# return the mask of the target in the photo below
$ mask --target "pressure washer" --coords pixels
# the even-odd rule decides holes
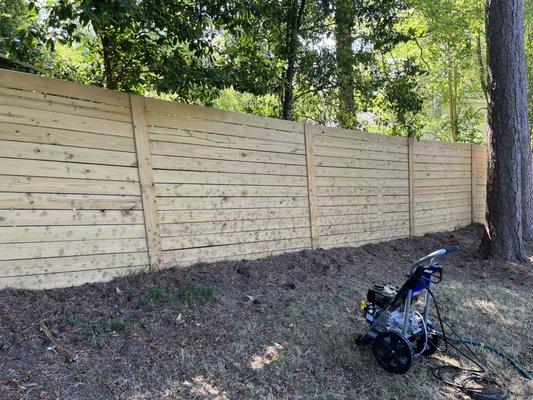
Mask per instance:
[[[373,354],[377,363],[387,372],[404,375],[418,358],[431,355],[438,351],[446,351],[450,345],[479,368],[474,370],[445,365],[433,368],[433,375],[444,382],[462,390],[474,399],[506,399],[509,395],[509,391],[498,379],[485,376],[487,370],[470,346],[483,347],[503,357],[513,365],[526,379],[531,380],[529,373],[513,359],[500,350],[476,340],[463,338],[447,323],[441,317],[437,301],[432,290],[434,286],[442,282],[443,272],[441,261],[444,256],[458,250],[458,246],[452,245],[436,251],[414,262],[410,267],[406,280],[401,287],[389,285],[375,285],[367,291],[366,299],[361,301],[360,310],[370,328],[358,337],[356,343],[360,345],[371,344]],[[460,345],[468,350],[468,354],[460,349]],[[433,304],[437,315],[431,312]],[[448,335],[446,331],[451,331],[453,335]]]

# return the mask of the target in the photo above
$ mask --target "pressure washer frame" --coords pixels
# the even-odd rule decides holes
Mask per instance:
[[[379,359],[374,346],[374,354],[378,363],[389,372],[404,373],[409,369],[415,357],[433,354],[439,345],[433,342],[428,349],[428,341],[431,335],[438,341],[438,336],[431,329],[429,318],[432,300],[431,291],[433,285],[439,283],[442,279],[442,268],[440,261],[444,255],[457,251],[458,246],[447,246],[420,259],[411,265],[407,279],[397,292],[390,304],[383,310],[379,316],[375,316],[368,331],[359,337],[356,343],[361,344],[369,343],[377,339],[380,340],[385,335],[398,335],[402,337],[404,342],[399,344],[410,349],[407,355],[409,359],[403,367],[387,369]],[[413,317],[413,299],[418,297],[424,291],[424,309],[421,317],[424,333],[423,343],[415,354],[409,335],[409,327]],[[375,328],[380,319],[390,315],[388,311],[399,307],[403,301],[403,326],[400,334],[395,331],[380,330]],[[401,340],[395,336],[396,341]]]

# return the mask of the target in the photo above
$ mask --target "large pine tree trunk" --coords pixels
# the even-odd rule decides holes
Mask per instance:
[[[525,75],[525,58],[523,44],[524,27],[523,12],[523,0],[487,0],[486,8],[487,56],[490,81],[488,91],[488,117],[489,171],[487,185],[487,201],[486,232],[480,249],[487,255],[497,256],[504,259],[526,261],[527,257],[523,241],[523,230],[522,159],[521,144],[528,128],[527,113],[527,81]]]
[[[522,191],[523,215],[522,214],[523,230],[523,235],[526,240],[533,240],[533,182],[532,159],[531,136],[529,128],[527,131],[523,132],[523,136],[521,142]]]
[[[356,125],[356,112],[354,96],[353,55],[352,44],[353,46],[353,39],[352,30],[354,22],[352,0],[337,0],[336,4],[335,15],[336,65],[339,89],[339,107],[337,117],[339,125],[343,128],[353,129]]]

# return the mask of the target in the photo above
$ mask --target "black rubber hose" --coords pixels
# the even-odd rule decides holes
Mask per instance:
[[[520,364],[514,359],[510,356],[501,350],[497,348],[483,342],[470,338],[452,338],[447,335],[446,340],[449,342],[457,344],[461,344],[461,343],[486,349],[500,356],[510,363],[522,376],[528,380],[532,380],[531,376],[525,369],[525,367]],[[443,339],[444,339],[444,335],[439,331],[435,331],[436,335]]]

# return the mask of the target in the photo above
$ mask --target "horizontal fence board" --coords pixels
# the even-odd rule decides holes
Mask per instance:
[[[441,154],[429,155],[424,153],[422,154],[417,154],[414,158],[414,162],[415,166],[418,164],[436,163],[448,165],[459,165],[463,164],[470,165],[471,163],[471,158],[465,155],[459,156],[455,155],[449,156],[450,155],[445,156]]]
[[[302,123],[271,118],[262,117],[238,112],[230,112],[216,109],[193,105],[147,98],[146,101],[146,108],[148,113],[155,114],[164,114],[179,117],[185,117],[236,124],[252,126],[261,128],[294,132],[303,133],[303,127]]]
[[[363,141],[376,142],[400,144],[407,146],[407,142],[406,138],[394,136],[383,135],[361,131],[345,129],[336,127],[329,127],[310,125],[308,130],[315,135],[336,138],[347,139],[357,141]]]
[[[200,196],[211,197],[269,197],[292,196],[307,196],[307,188],[303,187],[278,186],[226,185],[181,184],[180,184],[155,184],[156,197],[196,197]]]
[[[217,160],[244,161],[259,162],[277,164],[305,165],[305,155],[266,152],[251,150],[230,149],[226,148],[203,146],[163,142],[150,141],[152,154],[159,155],[193,157],[203,158]]]
[[[384,203],[380,204],[365,204],[354,206],[355,205],[345,206],[321,206],[318,211],[318,216],[343,215],[355,215],[363,213],[379,213],[396,212],[409,211],[409,205],[407,201],[406,203],[396,204],[388,204]]]
[[[377,178],[384,179],[388,178],[397,179],[408,179],[408,173],[407,169],[403,170],[384,170],[368,169],[342,168],[320,167],[316,167],[316,177],[337,177],[360,178]]]
[[[102,254],[98,255],[67,257],[61,257],[41,259],[22,259],[15,262],[11,261],[0,261],[0,272],[2,276],[15,276],[45,274],[58,273],[70,271],[72,272],[93,270],[94,269],[108,269],[135,266],[148,266],[148,257],[147,252],[138,252],[135,253]]]
[[[141,199],[140,196],[90,195],[58,194],[38,193],[0,193],[0,209],[94,209],[98,210],[107,209],[130,210],[138,210],[142,209]]]
[[[397,153],[405,155],[407,151],[407,143],[390,143],[379,141],[370,141],[358,140],[335,138],[326,136],[316,135],[315,138],[315,144],[320,147],[324,147],[346,149],[353,149],[371,152],[376,152]]]
[[[305,187],[307,182],[305,177],[274,175],[267,175],[239,173],[198,172],[194,171],[181,171],[159,170],[154,170],[154,183],[180,183],[209,184],[244,185],[273,186],[278,186],[282,185],[296,187]]]
[[[32,289],[30,290],[61,288],[81,285],[85,284],[107,282],[118,277],[131,276],[148,271],[147,265],[133,266],[128,265],[116,268],[101,268],[78,271],[34,275],[14,276],[0,277],[0,287],[11,287],[21,289]]]
[[[162,243],[163,250],[170,250],[188,248],[237,244],[279,240],[283,239],[306,238],[309,234],[309,227],[302,228],[253,231],[222,233],[193,235],[174,237],[167,237],[163,238]]]
[[[317,187],[317,196],[357,196],[380,195],[386,196],[387,195],[408,195],[409,191],[409,186],[395,187],[371,186],[357,185],[350,187],[335,187],[331,186]]]
[[[152,155],[152,164],[155,169],[176,170],[191,171],[214,172],[240,173],[244,172],[249,173],[253,173],[275,175],[300,176],[306,176],[306,168],[302,165],[274,164],[257,162],[241,161],[215,160],[200,158],[183,157]]]
[[[6,70],[0,68],[0,87],[12,88],[61,96],[89,100],[99,103],[112,104],[126,108],[129,107],[129,99],[128,94],[110,90],[94,86],[89,86],[69,81]]]
[[[362,195],[360,196],[321,196],[317,197],[317,204],[320,206],[354,206],[372,204],[409,204],[409,199],[408,195],[399,196],[391,195]]]
[[[264,198],[258,197],[202,197],[192,197],[188,198],[178,197],[161,197],[156,199],[157,207],[158,210],[182,210],[215,209],[239,209],[246,208],[250,209],[267,208],[306,207],[308,201],[306,197],[268,197]]]
[[[239,260],[242,254],[254,252],[266,252],[282,250],[289,250],[307,248],[311,248],[311,243],[310,238],[304,238],[302,239],[290,239],[238,244],[223,246],[216,246],[177,250],[168,250],[163,252],[164,262],[168,264],[187,262],[196,262],[208,258],[231,257]]]
[[[367,186],[388,187],[408,187],[408,179],[392,178],[357,178],[335,177],[323,177],[317,176],[316,181],[317,187],[347,187],[362,186],[369,187]]]
[[[173,223],[219,221],[268,219],[271,218],[291,218],[308,217],[308,212],[306,208],[275,208],[271,209],[266,208],[262,209],[239,209],[235,210],[231,209],[213,210],[196,210],[174,211],[158,211],[159,224]]]
[[[373,169],[382,171],[389,170],[407,171],[408,165],[406,161],[394,161],[380,160],[364,159],[352,158],[354,159],[331,156],[315,156],[316,163],[316,167],[352,168]]]
[[[0,210],[0,226],[45,226],[68,225],[90,225],[113,224],[143,224],[143,218],[142,211],[116,210]]]
[[[27,243],[20,243],[0,244],[0,259],[5,260],[9,260],[24,259],[30,257],[34,259],[53,257],[63,257],[83,255],[89,255],[111,253],[122,253],[147,251],[146,238],[136,239],[129,239],[113,239],[91,240],[61,242]]]
[[[85,117],[74,115],[48,111],[22,108],[3,105],[0,109],[0,121],[3,122],[42,127],[67,129],[75,131],[104,134],[105,135],[125,137],[133,137],[132,124],[118,121],[106,120],[90,117]]]
[[[131,113],[129,109],[122,107],[70,98],[34,92],[4,88],[0,88],[0,105],[8,105],[23,108],[41,110],[52,112],[59,112],[63,113],[118,121],[131,123]]]
[[[91,149],[76,147],[12,141],[0,141],[0,157],[6,157],[29,160],[35,160],[58,161],[72,163],[87,163],[101,165],[106,165],[129,166],[136,167],[137,163],[136,158],[134,153],[118,151]]]
[[[352,247],[356,247],[363,246],[367,244],[376,243],[387,241],[395,240],[396,239],[404,238],[407,236],[402,234],[397,236],[380,236],[376,239],[369,239],[363,240],[351,241],[344,243],[323,244],[322,248],[327,249],[335,248]]]
[[[333,246],[337,245],[341,246],[345,246],[351,243],[357,243],[363,241],[373,240],[380,241],[391,238],[404,237],[409,235],[409,227],[399,228],[375,230],[367,232],[359,232],[351,234],[347,234],[329,235],[321,237],[321,243],[325,246]]]
[[[276,142],[252,138],[245,138],[236,136],[206,133],[206,132],[176,130],[163,131],[166,133],[155,133],[153,128],[149,136],[152,141],[164,142],[216,147],[231,148],[245,150],[254,150],[268,152],[298,154],[305,154],[305,148],[303,144]]]
[[[197,131],[216,134],[230,134],[237,137],[249,138],[266,139],[275,142],[304,144],[304,137],[302,133],[266,129],[250,126],[222,122],[220,121],[211,121],[193,118],[179,118],[158,114],[156,115],[148,113],[148,119],[149,131],[153,132],[158,128],[166,128],[186,130]]]
[[[401,153],[393,153],[352,149],[328,147],[324,146],[317,146],[315,150],[317,156],[328,157],[333,157],[363,160],[381,160],[386,161],[407,162],[407,151],[405,154]]]
[[[109,225],[75,226],[22,226],[0,227],[0,243],[24,243],[47,242],[63,242],[89,240],[118,239],[130,239],[145,238],[146,235],[144,225]]]
[[[467,186],[471,186],[471,180],[470,176],[465,178],[443,178],[439,179],[425,178],[421,178],[415,179],[414,185],[415,189],[419,187],[431,187],[435,186],[440,187],[450,187]]]
[[[470,170],[464,171],[455,171],[451,170],[441,171],[418,171],[415,166],[414,176],[415,180],[432,179],[436,179],[434,180],[439,181],[442,179],[451,179],[464,178],[471,179],[471,174]]]
[[[53,128],[0,122],[0,140],[5,140],[36,143],[43,144],[71,146],[73,147],[131,152],[135,153],[135,146],[133,138],[114,136],[84,132],[70,131],[66,129]]]
[[[261,219],[253,220],[216,221],[188,223],[179,223],[161,225],[161,237],[167,237],[218,233],[235,232],[243,232],[263,230],[290,229],[304,227],[309,229],[309,218],[307,217],[295,218]]]
[[[31,176],[61,178],[120,181],[137,182],[139,178],[137,167],[110,166],[104,165],[61,162],[7,158],[0,158],[0,174],[4,175]]]
[[[66,178],[32,177],[16,176],[0,175],[0,192],[47,193],[80,194],[138,195],[140,195],[140,188],[138,182],[115,182],[112,184],[107,180],[70,179]]]
[[[319,234],[322,236],[327,236],[343,234],[353,234],[383,230],[401,228],[409,228],[409,219],[401,219],[399,220],[378,220],[375,222],[362,222],[355,224],[342,224],[322,226],[319,227]]]
[[[373,219],[377,221],[382,220],[382,221],[403,220],[409,219],[409,212],[392,212],[390,213],[384,213],[380,214],[376,213],[372,214],[347,215],[339,216],[322,216],[318,218],[318,224],[321,226],[344,225],[349,224],[356,224]]]

